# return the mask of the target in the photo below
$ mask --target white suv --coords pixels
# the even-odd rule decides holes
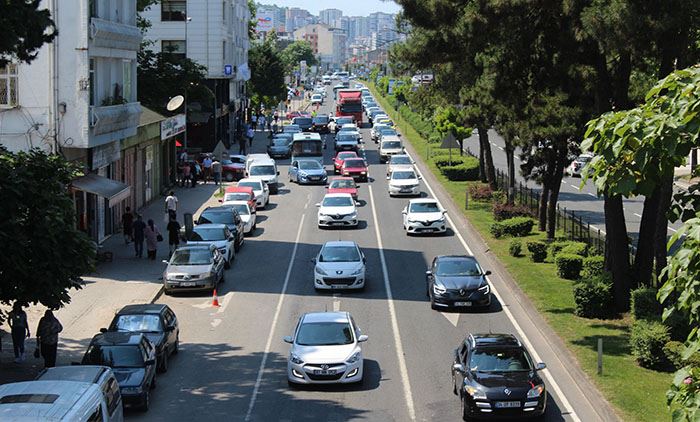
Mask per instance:
[[[353,241],[329,241],[324,244],[314,260],[315,265],[314,272],[314,286],[316,290],[326,289],[363,289],[365,285],[365,265],[366,259],[357,244]]]
[[[422,198],[411,200],[402,212],[403,218],[403,226],[406,231],[407,235],[421,233],[446,233],[446,219],[445,217],[446,211],[443,210],[435,199]]]
[[[387,135],[382,137],[379,150],[380,160],[381,163],[385,163],[389,160],[392,155],[404,154],[404,149],[401,140],[398,136],[391,135]]]

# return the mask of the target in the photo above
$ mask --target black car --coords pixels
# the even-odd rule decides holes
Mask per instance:
[[[292,124],[299,126],[302,132],[307,132],[311,130],[312,126],[312,118],[310,117],[296,117],[292,120]]]
[[[461,403],[461,410],[463,421],[486,418],[517,420],[540,417],[545,413],[547,393],[544,382],[538,373],[547,366],[543,363],[533,364],[532,358],[517,338],[509,334],[470,334],[454,352],[454,361],[451,369],[453,385],[453,393],[459,396]]]
[[[328,115],[318,115],[312,118],[312,126],[310,130],[313,132],[322,133],[330,133],[329,125],[330,119]]]
[[[223,206],[208,207],[202,212],[196,222],[196,224],[225,224],[236,239],[234,249],[237,253],[243,245],[244,239],[244,224],[238,212],[232,206],[221,205]]]
[[[338,133],[343,124],[351,124],[355,122],[355,121],[354,117],[348,116],[340,116],[342,117],[337,117],[335,120],[336,125],[335,128],[335,132]]]
[[[80,364],[87,365],[99,365],[111,367],[118,382],[124,404],[138,407],[142,410],[147,411],[150,405],[150,390],[156,386],[156,369],[157,363],[156,348],[146,336],[140,333],[116,332],[108,332],[94,335]]]
[[[179,327],[177,319],[173,311],[165,304],[135,304],[126,306],[117,312],[107,329],[103,328],[100,332],[129,332],[142,333],[155,345],[159,372],[167,372],[169,364],[169,355],[179,353]]]
[[[269,144],[267,147],[267,152],[270,157],[274,157],[289,158],[291,155],[291,137],[283,136],[276,136],[271,139]]]
[[[460,308],[475,307],[488,308],[491,303],[490,286],[486,278],[491,272],[483,271],[474,256],[438,256],[434,259],[430,268],[426,273],[427,295],[430,299],[432,309],[460,307]]]

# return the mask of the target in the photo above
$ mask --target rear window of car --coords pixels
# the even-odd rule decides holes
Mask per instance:
[[[294,119],[294,124],[299,125],[308,125],[312,124],[312,119],[310,118],[304,118],[298,117]]]

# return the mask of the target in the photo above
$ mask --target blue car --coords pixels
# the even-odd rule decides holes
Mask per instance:
[[[327,174],[325,169],[317,160],[296,160],[291,163],[288,171],[289,181],[298,183],[299,184],[314,184],[312,183],[325,184],[327,181]]]

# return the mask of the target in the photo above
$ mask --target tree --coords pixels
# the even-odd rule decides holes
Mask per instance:
[[[436,128],[442,135],[451,134],[455,137],[460,147],[459,155],[462,155],[463,151],[463,145],[464,139],[470,136],[472,132],[472,129],[464,126],[465,117],[464,116],[464,112],[453,106],[449,106],[445,107],[440,107],[436,109],[433,119]]]
[[[259,40],[252,44],[249,53],[249,60],[251,72],[251,78],[249,82],[250,91],[252,95],[253,104],[276,104],[286,98],[286,87],[284,82],[285,70],[285,65],[281,54],[276,45],[276,36],[270,32],[263,40]]]
[[[42,44],[52,42],[57,35],[55,25],[50,15],[50,11],[46,9],[38,10],[41,0],[7,0],[0,2],[0,25],[3,29],[3,34],[0,38],[0,67],[4,67],[9,62],[15,60],[28,63],[35,59]]]
[[[307,66],[311,66],[316,65],[317,62],[312,49],[311,44],[307,41],[295,41],[283,49],[281,55],[289,71],[292,70],[299,65],[300,61],[306,61]]]
[[[0,147],[0,243],[7,245],[0,257],[0,302],[7,305],[17,301],[23,304],[40,303],[50,308],[59,308],[70,302],[69,289],[81,289],[82,281],[81,276],[92,270],[95,250],[88,236],[76,228],[76,218],[73,202],[69,194],[69,186],[72,180],[79,175],[76,165],[67,161],[62,156],[35,150],[14,154]],[[0,321],[4,319],[4,313],[0,312]]]

